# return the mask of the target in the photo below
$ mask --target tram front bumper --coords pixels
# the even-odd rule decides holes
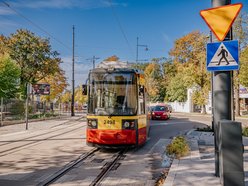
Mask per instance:
[[[87,142],[92,143],[107,145],[113,145],[130,144],[136,144],[136,131],[134,130],[107,130],[91,129],[87,129]]]

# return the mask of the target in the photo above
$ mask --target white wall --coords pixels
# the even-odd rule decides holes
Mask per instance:
[[[188,89],[187,92],[187,98],[186,102],[177,102],[179,101],[171,102],[167,103],[170,104],[172,107],[173,111],[178,112],[184,112],[188,113],[193,112],[192,96],[193,89]]]

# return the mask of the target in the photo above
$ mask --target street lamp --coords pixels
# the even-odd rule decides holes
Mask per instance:
[[[139,39],[137,36],[137,40],[136,51],[136,65],[138,62],[138,48],[141,47],[145,47],[145,51],[148,51],[148,46],[146,45],[140,45],[139,43]]]

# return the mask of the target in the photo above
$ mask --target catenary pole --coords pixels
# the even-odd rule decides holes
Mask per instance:
[[[72,58],[72,92],[71,107],[71,116],[75,116],[74,109],[74,95],[75,89],[74,91],[75,87],[74,72],[74,67],[75,61],[74,57],[75,51],[75,28],[73,24],[73,49],[72,53],[73,51]]]
[[[218,135],[219,131],[218,126],[218,122],[221,120],[232,120],[232,71],[215,71],[213,74],[213,112],[213,116],[215,139],[215,174],[218,178],[220,175],[220,169],[219,150],[219,142]],[[226,5],[231,4],[231,0],[211,0],[212,6],[213,7],[217,7]],[[230,40],[232,39],[232,35],[231,31],[229,31],[224,40],[225,41]],[[212,41],[216,41],[215,37]]]

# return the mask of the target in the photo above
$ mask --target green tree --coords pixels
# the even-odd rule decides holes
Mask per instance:
[[[20,69],[10,58],[5,56],[1,56],[0,59],[0,97],[3,98],[10,98],[14,97],[17,92],[18,92],[19,80],[20,73]]]
[[[9,50],[9,54],[12,59],[18,64],[21,70],[20,79],[20,84],[24,94],[25,92],[27,83],[33,84],[39,81],[45,77],[49,75],[53,74],[59,70],[59,63],[62,61],[58,58],[58,54],[56,51],[52,51],[51,46],[48,39],[44,39],[37,36],[33,33],[27,30],[20,29],[9,37],[7,42]]]
[[[177,72],[177,70],[176,66],[171,59],[164,59],[163,64],[162,62],[163,76],[163,81],[164,97],[164,101],[173,101],[171,100],[170,100],[170,96],[168,92],[169,85],[172,79],[176,76]]]
[[[177,73],[177,75],[173,78],[171,80],[168,85],[167,90],[167,96],[169,101],[177,101],[182,102],[186,101],[187,95],[187,87],[184,81],[183,80],[183,74],[181,73]]]

